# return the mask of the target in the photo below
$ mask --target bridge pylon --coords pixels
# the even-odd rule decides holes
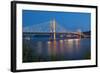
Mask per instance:
[[[53,19],[50,24],[50,30],[53,34],[54,41],[56,38],[56,23],[55,19]]]

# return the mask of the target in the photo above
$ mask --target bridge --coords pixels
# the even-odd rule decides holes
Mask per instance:
[[[67,30],[62,26],[58,23],[57,23],[55,19],[53,19],[53,20],[45,22],[38,24],[33,25],[26,27],[23,28],[23,36],[31,36],[42,35],[46,35],[51,36],[55,41],[58,35],[60,38],[73,38],[73,37],[81,39],[81,37],[87,37],[87,35],[83,34],[79,28],[77,31],[78,32],[72,32]]]

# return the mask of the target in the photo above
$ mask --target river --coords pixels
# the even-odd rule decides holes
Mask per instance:
[[[91,57],[91,42],[90,38],[74,39],[64,39],[54,40],[50,40],[47,38],[32,38],[30,39],[26,38],[28,39],[23,39],[23,61],[24,63],[31,62],[40,62],[55,61],[60,61],[75,60],[83,60],[90,59]]]

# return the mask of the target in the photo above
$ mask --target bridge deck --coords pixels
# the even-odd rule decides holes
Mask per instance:
[[[23,32],[23,34],[55,34],[52,32]],[[78,33],[73,32],[56,32],[56,34],[73,34],[71,33],[76,34]]]

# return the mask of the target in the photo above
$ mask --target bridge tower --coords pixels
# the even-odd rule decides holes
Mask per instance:
[[[56,22],[54,18],[52,22],[51,20],[50,27],[50,32],[54,33],[53,34],[54,41],[56,38]]]

